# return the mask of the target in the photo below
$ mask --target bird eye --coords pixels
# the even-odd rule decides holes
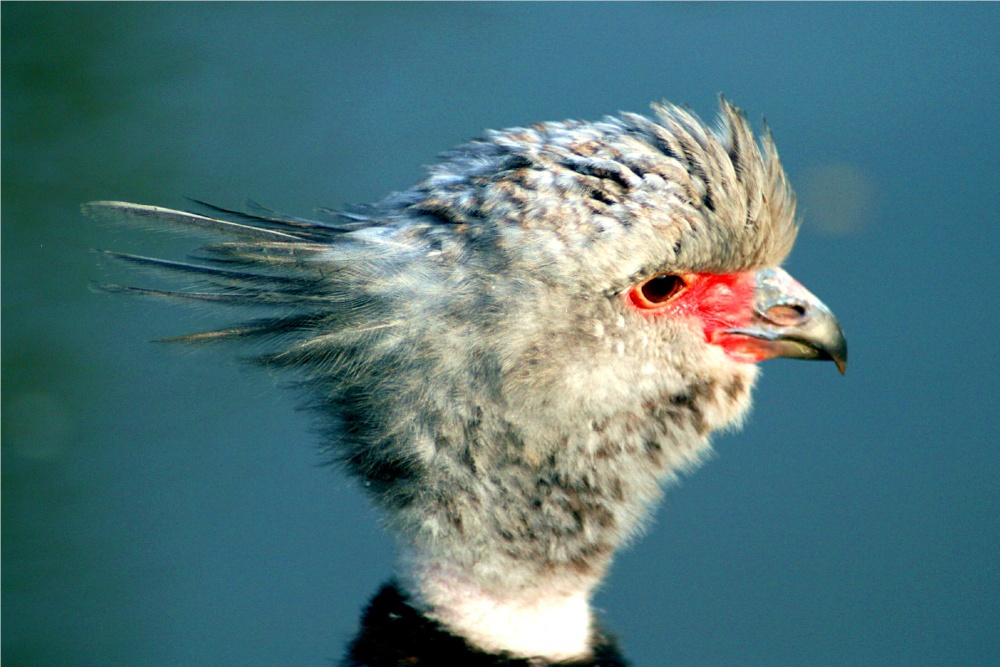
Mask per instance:
[[[637,286],[636,290],[644,303],[640,304],[646,307],[653,307],[667,302],[682,290],[687,285],[681,277],[674,275],[658,275]]]

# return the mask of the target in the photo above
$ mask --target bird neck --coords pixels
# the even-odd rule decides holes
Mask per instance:
[[[402,560],[401,582],[418,610],[479,649],[489,653],[506,653],[519,658],[541,658],[551,662],[585,659],[592,655],[594,636],[594,621],[589,600],[597,581],[557,578],[536,581],[530,586],[512,586],[503,588],[483,583],[475,573],[459,565],[410,553]]]

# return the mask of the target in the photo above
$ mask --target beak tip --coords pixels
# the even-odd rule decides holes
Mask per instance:
[[[848,359],[848,354],[846,338],[844,337],[843,332],[838,323],[836,327],[837,331],[836,333],[837,343],[830,354],[830,356],[837,366],[842,376],[846,374],[846,370]]]

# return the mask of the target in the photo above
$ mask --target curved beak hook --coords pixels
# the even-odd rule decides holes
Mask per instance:
[[[731,330],[726,333],[749,336],[761,340],[769,358],[780,357],[834,361],[842,375],[846,370],[848,355],[847,343],[840,324],[828,307],[780,268],[765,268],[755,273],[754,306],[753,318],[749,326]]]

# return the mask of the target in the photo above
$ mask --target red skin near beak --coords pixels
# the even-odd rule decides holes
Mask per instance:
[[[834,360],[843,374],[847,360],[847,347],[840,325],[826,306],[781,268],[767,268],[761,270],[727,274],[690,273],[673,276],[656,276],[633,286],[624,293],[625,300],[632,308],[648,316],[693,319],[700,323],[706,342],[720,347],[730,358],[740,362],[753,363],[779,357]],[[663,278],[674,281],[672,289],[668,290]]]
[[[742,335],[726,334],[729,330],[749,328],[754,318],[754,307],[755,271],[731,274],[682,274],[678,276],[686,284],[672,297],[660,303],[649,301],[642,292],[643,283],[634,286],[626,292],[628,302],[637,310],[649,316],[665,316],[675,318],[695,319],[701,322],[706,342],[720,346],[733,360],[752,363],[771,358],[766,347],[756,344],[758,340]]]

